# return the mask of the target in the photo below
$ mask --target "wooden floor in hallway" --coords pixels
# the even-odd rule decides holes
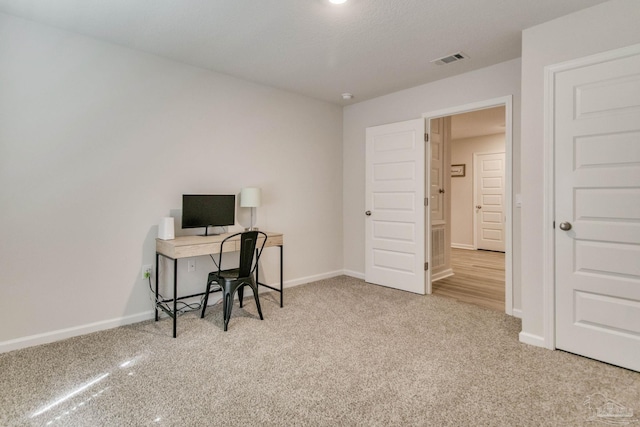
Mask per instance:
[[[451,248],[451,263],[454,275],[432,283],[432,294],[452,298],[464,302],[503,312],[505,311],[505,253],[477,250],[470,250]]]

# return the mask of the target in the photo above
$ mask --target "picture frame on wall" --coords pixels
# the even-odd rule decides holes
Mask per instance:
[[[455,165],[451,165],[451,177],[465,177],[466,171],[466,165],[464,164],[457,164]]]

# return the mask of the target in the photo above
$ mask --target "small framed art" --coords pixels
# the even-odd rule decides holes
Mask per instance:
[[[465,173],[466,165],[464,164],[457,164],[455,165],[451,165],[451,177],[465,177]]]

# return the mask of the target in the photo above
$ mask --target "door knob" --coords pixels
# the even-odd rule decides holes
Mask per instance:
[[[476,205],[476,209],[480,209],[483,207],[480,205]]]
[[[365,212],[365,215],[370,216],[371,216],[371,210],[370,212],[369,210]]]
[[[564,231],[568,231],[572,229],[572,224],[568,222],[562,222],[561,224],[560,222],[559,228]]]
[[[439,189],[439,193],[443,194],[444,192],[445,194],[445,190],[441,188]]]

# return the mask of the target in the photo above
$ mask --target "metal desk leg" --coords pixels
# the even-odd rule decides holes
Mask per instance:
[[[177,334],[177,297],[178,299],[177,292],[177,259],[174,259],[174,276],[173,297],[174,295],[173,302],[173,337],[176,338]]]
[[[158,268],[159,262],[159,253],[156,252],[155,281],[155,308],[154,306],[155,312],[155,321],[159,321],[158,305],[159,281],[159,272]]]
[[[280,245],[280,306],[282,309],[283,305],[283,245]]]

